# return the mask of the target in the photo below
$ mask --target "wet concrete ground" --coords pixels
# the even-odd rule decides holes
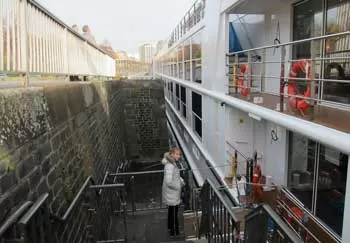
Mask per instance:
[[[128,242],[137,243],[152,243],[175,242],[184,242],[185,237],[184,237],[183,233],[179,236],[173,239],[171,239],[168,233],[167,228],[167,209],[154,209],[152,210],[143,211],[135,212],[134,215],[130,212],[127,218],[127,224]],[[124,226],[122,218],[115,216],[113,220],[111,231],[111,239],[119,239],[123,238],[124,234]],[[183,222],[182,213],[183,212],[179,213],[180,232],[183,232]]]

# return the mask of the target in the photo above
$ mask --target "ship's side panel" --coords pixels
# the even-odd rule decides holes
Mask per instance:
[[[259,121],[251,117],[246,113],[234,108],[226,108],[228,117],[226,125],[226,150],[230,152],[226,154],[226,161],[230,161],[235,149],[244,154],[244,156],[238,154],[238,169],[237,173],[241,174],[245,174],[246,170],[246,161],[244,157],[248,158],[252,158],[255,151],[257,152],[258,162],[261,165],[263,173],[272,177],[273,183],[279,186],[282,185],[286,185],[287,164],[287,134],[285,129],[270,122],[265,120],[261,120]],[[272,138],[272,133],[274,134]]]
[[[267,24],[265,26],[264,45],[262,46],[273,45],[274,41],[277,37],[281,43],[285,43],[291,41],[291,15],[292,9],[291,5],[287,4],[272,14],[266,14],[265,19]],[[266,63],[265,75],[271,77],[280,77],[280,63],[281,57],[281,48],[275,48],[266,50],[266,58],[270,63]],[[268,78],[265,84],[265,88],[267,92],[279,93],[279,78]],[[285,60],[288,60],[290,58],[291,50],[287,45],[286,50],[286,55]],[[287,77],[289,67],[286,67],[286,75]],[[277,27],[279,23],[279,28]],[[277,62],[275,63],[271,63],[272,62]]]
[[[203,31],[203,43],[202,47],[203,57],[203,72],[202,70],[203,80],[202,85],[206,88],[223,92],[226,92],[227,89],[226,84],[227,80],[226,71],[226,53],[228,46],[228,18],[227,14],[221,14],[220,4],[215,0],[207,0],[206,3],[205,18],[204,16],[205,27]]]
[[[177,76],[172,71],[162,76],[170,82],[186,87],[186,107],[187,117],[183,117],[182,112],[177,106],[177,102],[168,95],[168,101],[171,106],[167,108],[169,119],[178,131],[178,136],[183,137],[183,145],[192,158],[195,168],[210,165],[221,179],[230,174],[230,163],[235,149],[242,153],[238,157],[238,174],[246,174],[245,161],[257,151],[258,162],[262,167],[262,174],[272,176],[272,181],[275,185],[284,187],[304,205],[306,211],[318,218],[343,238],[344,243],[350,241],[350,236],[346,229],[350,226],[349,216],[350,212],[350,180],[346,180],[346,172],[350,168],[343,158],[348,160],[349,146],[349,137],[341,130],[335,130],[316,122],[301,119],[290,114],[273,111],[276,104],[263,106],[255,104],[250,100],[235,96],[227,96],[228,82],[225,53],[228,52],[229,34],[229,22],[237,15],[248,14],[241,18],[247,23],[235,22],[235,29],[243,49],[274,44],[277,37],[281,43],[292,41],[293,6],[290,1],[284,1],[284,5],[261,6],[261,1],[254,0],[236,1],[222,0],[220,5],[217,0],[207,0],[202,32],[202,51],[201,84],[187,75]],[[259,75],[264,69],[265,93],[278,93],[280,84],[281,56],[281,47],[268,49],[265,54],[260,49],[257,53],[267,62],[263,66],[253,65],[253,75]],[[286,67],[284,75],[288,77],[291,56],[291,50],[287,46],[285,59]],[[333,173],[333,180],[340,182],[329,191],[329,180],[324,176]],[[237,13],[234,6],[244,2]],[[201,173],[202,180],[210,174]],[[265,2],[274,3],[282,1],[268,0]],[[250,11],[244,13],[243,10],[250,7]],[[183,73],[189,69],[183,65]],[[199,114],[197,108],[199,102],[201,107]],[[231,9],[226,14],[222,9]],[[189,73],[195,72],[192,67]],[[164,62],[170,67],[169,61]],[[259,13],[253,13],[255,8]],[[176,95],[174,90],[172,96]]]

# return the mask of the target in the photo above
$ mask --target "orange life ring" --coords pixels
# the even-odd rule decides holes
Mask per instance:
[[[298,208],[296,207],[292,207],[291,210],[294,215],[300,220],[302,220],[303,216],[302,211]],[[291,224],[294,220],[295,219],[291,216],[293,215],[288,215],[287,219],[288,223],[290,223]]]
[[[304,217],[302,210],[300,208],[293,206],[291,209],[292,212],[297,219],[303,221],[303,217]],[[288,223],[291,224],[296,220],[288,213],[287,220]],[[305,242],[309,243],[311,238],[309,233],[307,232],[306,231],[305,238]]]
[[[304,96],[309,98],[311,96],[311,92],[310,81],[308,81],[309,83],[307,87],[307,90],[302,94],[297,92],[296,86],[296,82],[295,78],[299,72],[303,72],[307,73],[307,79],[311,79],[310,71],[311,69],[310,62],[306,60],[299,60],[292,65],[289,75],[288,92],[289,95],[293,95]],[[309,104],[308,100],[298,98],[294,97],[290,97],[289,100],[291,105],[301,111],[304,112],[308,109],[309,105]]]
[[[240,71],[242,76],[238,79],[238,83],[237,85],[239,89],[240,87],[240,91],[241,95],[246,96],[248,95],[249,91],[250,90],[246,87],[244,87],[244,79],[243,77],[245,73],[246,73],[248,69],[247,65],[243,65],[245,64],[241,65],[240,66]]]

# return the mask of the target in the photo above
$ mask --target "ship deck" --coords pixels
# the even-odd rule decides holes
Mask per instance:
[[[313,116],[310,114],[302,114],[298,111],[291,108],[287,98],[283,98],[287,109],[283,113],[306,120],[334,129],[344,132],[349,133],[350,131],[350,111],[331,107],[322,105],[316,105],[314,108]],[[280,100],[280,97],[276,95],[263,93],[252,93],[249,98],[234,94],[230,94],[231,96],[253,103],[253,97],[263,97],[263,102],[257,105],[274,110],[276,110],[276,107]]]

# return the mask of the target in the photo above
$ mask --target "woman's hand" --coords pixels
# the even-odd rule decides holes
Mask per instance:
[[[186,184],[183,179],[183,178],[180,177],[181,187],[185,186]]]

